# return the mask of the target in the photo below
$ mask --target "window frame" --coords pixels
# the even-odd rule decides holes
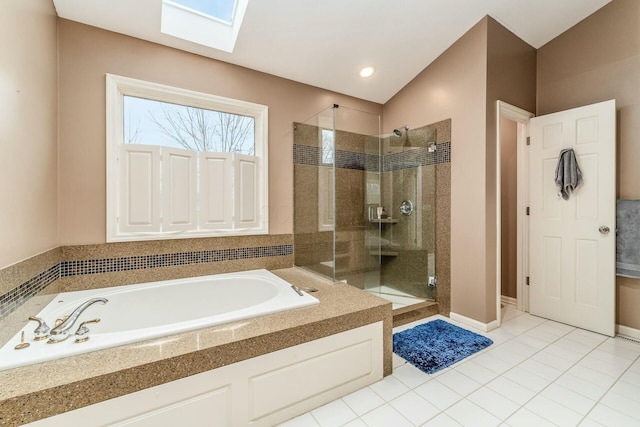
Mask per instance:
[[[269,227],[268,160],[268,107],[263,105],[136,79],[106,73],[106,214],[106,242],[112,242],[156,240],[268,234]],[[121,191],[118,182],[119,169],[118,164],[119,147],[124,143],[124,95],[194,107],[253,117],[255,121],[254,154],[261,159],[257,177],[257,192],[255,201],[259,218],[257,227],[247,228],[213,229],[203,229],[183,231],[135,232],[119,232],[118,223],[119,203]]]

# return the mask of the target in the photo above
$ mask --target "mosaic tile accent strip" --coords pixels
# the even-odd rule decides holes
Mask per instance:
[[[451,163],[451,142],[445,142],[443,143],[437,144],[436,159],[436,164]]]
[[[382,156],[382,170],[385,172],[410,168],[420,166],[439,164],[446,163],[450,163],[451,157],[450,142],[436,144],[436,151],[430,153],[427,147],[421,148],[417,148],[393,154]],[[378,171],[380,167],[380,156],[375,154],[370,154],[340,150],[336,150],[335,158],[336,166],[339,168],[374,171]],[[321,166],[329,166],[330,164],[322,163],[322,153],[321,148],[304,145],[294,144],[293,151],[293,158],[294,164],[300,165]]]
[[[116,258],[99,259],[76,261],[63,261],[48,269],[0,297],[0,319],[12,312],[54,281],[62,277],[125,271],[194,264],[280,256],[293,255],[293,245],[289,244],[279,245],[223,249],[165,254],[146,255]]]
[[[360,170],[378,170],[379,156],[374,154],[368,154],[359,152],[355,152],[343,150],[336,150],[335,155],[335,163],[338,168]],[[322,151],[320,147],[316,147],[298,144],[294,144],[293,151],[294,164],[316,166],[329,166],[332,164],[323,162],[322,157]]]
[[[429,152],[428,147],[415,148],[405,151],[383,156],[383,171],[385,172],[405,169],[423,166],[446,163],[450,163],[450,142],[436,144],[436,152]]]
[[[317,166],[321,164],[321,149],[317,147],[310,146],[298,144],[293,144],[293,160],[294,164]]]
[[[14,311],[28,300],[60,277],[60,263],[53,266],[10,291],[0,297],[0,318],[5,316]]]
[[[335,161],[336,167],[345,169],[364,170],[365,168],[366,157],[365,153],[355,152],[340,150],[336,150],[335,155]]]
[[[250,247],[188,252],[165,254],[157,254],[104,259],[73,261],[65,261],[60,264],[60,276],[65,277],[81,275],[126,271],[193,264],[247,259],[289,255],[293,255],[293,245],[277,245],[273,246]]]

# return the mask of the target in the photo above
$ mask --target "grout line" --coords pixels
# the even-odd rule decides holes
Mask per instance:
[[[631,368],[637,363],[640,358],[640,353],[629,365],[616,379],[595,404],[590,410],[584,417],[581,422],[585,420],[588,416],[595,408],[597,405],[601,404],[617,412],[620,412],[613,408],[612,408],[604,403],[601,403],[602,400],[612,389]],[[639,419],[637,418],[626,414],[622,414],[630,418]]]

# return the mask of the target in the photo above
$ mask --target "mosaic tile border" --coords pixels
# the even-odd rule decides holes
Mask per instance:
[[[379,156],[376,154],[370,154],[359,152],[355,152],[343,150],[336,150],[335,155],[336,167],[346,169],[365,170],[378,169]],[[298,164],[316,166],[330,166],[333,164],[323,162],[322,149],[317,147],[299,144],[294,144],[293,149],[293,158],[294,164]]]
[[[97,274],[185,265],[238,260],[293,255],[293,244],[208,250],[199,251],[111,258],[75,261],[64,261],[57,264],[3,295],[0,296],[0,318],[11,313],[54,281],[62,277],[71,277],[80,275]]]
[[[13,289],[5,294],[0,296],[0,318],[5,316],[14,311],[28,300],[60,277],[60,262]]]
[[[385,172],[412,168],[420,166],[434,165],[437,164],[450,163],[451,159],[450,148],[450,142],[436,144],[436,151],[431,153],[427,147],[416,148],[409,150],[383,156],[383,171]]]
[[[422,166],[447,163],[451,163],[451,146],[450,142],[436,144],[436,152],[429,152],[427,147],[417,148],[397,153],[382,156],[383,164],[381,169],[385,172]],[[370,154],[340,150],[336,150],[335,157],[336,167],[346,169],[364,170],[373,171],[379,171],[380,167],[380,156],[376,154]],[[293,159],[294,165],[326,166],[332,166],[322,161],[322,151],[320,147],[316,147],[299,144],[293,144]]]
[[[236,260],[293,255],[293,244],[286,245],[263,246],[187,252],[164,254],[158,254],[102,259],[74,261],[64,261],[60,263],[60,277],[66,277],[91,274],[96,274],[154,268]]]

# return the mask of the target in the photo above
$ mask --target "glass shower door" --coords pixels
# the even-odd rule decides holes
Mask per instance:
[[[294,194],[294,264],[335,280],[335,191],[334,108],[330,107],[320,112],[303,123],[293,123]]]
[[[353,286],[363,289],[368,281],[379,277],[380,265],[376,257],[372,257],[368,252],[371,240],[379,237],[379,231],[369,220],[369,203],[374,196],[371,189],[375,187],[375,178],[379,173],[379,146],[380,116],[341,106],[335,110],[336,123],[335,138],[335,206],[336,222],[335,245],[336,280],[343,280]]]
[[[428,127],[412,130],[404,129],[382,138],[380,183],[381,193],[380,202],[384,212],[383,217],[377,220],[380,231],[380,282],[368,284],[367,289],[376,289],[399,306],[410,305],[426,300],[435,301],[435,201],[436,191],[435,158],[435,130]]]

